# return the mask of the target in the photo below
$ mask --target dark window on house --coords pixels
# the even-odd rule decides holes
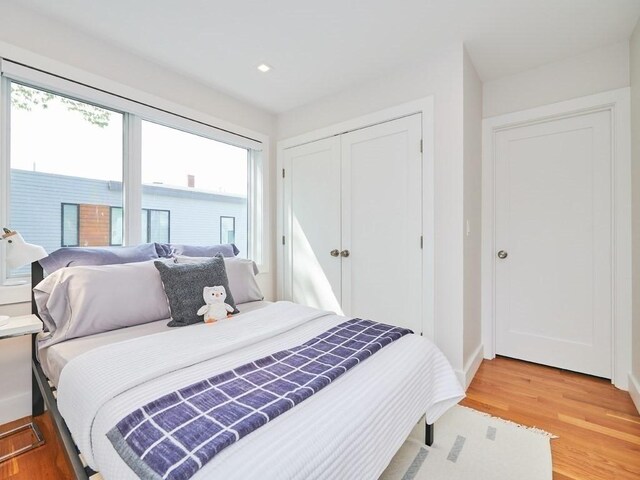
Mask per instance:
[[[142,230],[143,239],[145,236],[145,226],[146,228],[146,242],[170,243],[170,210],[143,209]]]
[[[220,243],[224,244],[227,243],[235,243],[235,217],[225,216],[220,216]]]
[[[123,245],[123,207],[110,207],[110,245],[115,246],[119,246]]]
[[[170,210],[146,209],[142,209],[141,214],[141,223],[142,241],[146,243],[154,242],[163,243],[170,243]],[[121,207],[111,207],[111,245],[123,245],[123,216]]]
[[[79,204],[61,203],[61,210],[62,217],[61,226],[61,247],[70,247],[79,246]]]

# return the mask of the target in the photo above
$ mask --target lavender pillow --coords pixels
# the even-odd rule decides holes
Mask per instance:
[[[108,265],[140,262],[159,258],[153,243],[148,243],[130,247],[63,247],[53,252],[39,262],[48,275],[63,267],[98,265]]]
[[[48,332],[46,336],[40,340],[40,347],[49,346],[70,339],[169,318],[170,314],[159,273],[152,260],[143,262],[112,265],[92,265],[63,268],[48,276],[34,288],[34,296],[39,312]]]
[[[236,304],[263,300],[264,296],[256,280],[255,275],[259,273],[258,269],[254,261],[247,259],[235,257],[225,257],[224,261],[230,289]],[[207,257],[192,257],[177,255],[175,258],[175,263],[180,264],[187,264],[202,263],[211,259]]]
[[[174,255],[181,255],[193,257],[213,257],[220,253],[224,257],[236,257],[239,251],[235,244],[224,244],[205,246],[201,246],[177,244],[168,244],[171,248],[171,253]]]

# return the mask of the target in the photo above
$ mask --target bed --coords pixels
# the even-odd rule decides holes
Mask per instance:
[[[236,305],[239,312],[230,319],[210,324],[201,323],[182,328],[167,327],[168,318],[63,340],[49,345],[41,340],[37,342],[34,359],[34,377],[46,401],[78,478],[87,478],[87,471],[76,455],[76,444],[89,468],[100,472],[104,479],[161,478],[127,458],[111,436],[116,426],[134,412],[207,379],[215,378],[278,352],[294,349],[332,329],[343,328],[347,318],[288,302],[269,302],[253,299]],[[421,417],[430,425],[465,395],[444,355],[430,342],[415,334],[404,334],[294,406],[223,448],[186,477],[174,478],[378,478]],[[39,264],[33,264],[34,286],[43,275]],[[42,400],[34,398],[34,414],[43,409]],[[51,387],[58,390],[56,399]]]

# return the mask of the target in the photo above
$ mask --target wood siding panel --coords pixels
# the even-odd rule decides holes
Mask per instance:
[[[95,205],[81,204],[79,207],[79,244],[81,247],[100,246],[110,245],[110,207],[107,205]]]

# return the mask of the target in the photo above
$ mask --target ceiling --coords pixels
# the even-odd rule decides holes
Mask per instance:
[[[280,113],[386,74],[456,42],[463,41],[482,80],[486,81],[519,72],[619,41],[628,39],[640,14],[640,0],[325,0],[311,2],[307,0],[191,0],[187,2],[176,0],[14,0],[24,7],[174,70],[273,113]],[[274,68],[265,74],[255,68],[263,62]]]

